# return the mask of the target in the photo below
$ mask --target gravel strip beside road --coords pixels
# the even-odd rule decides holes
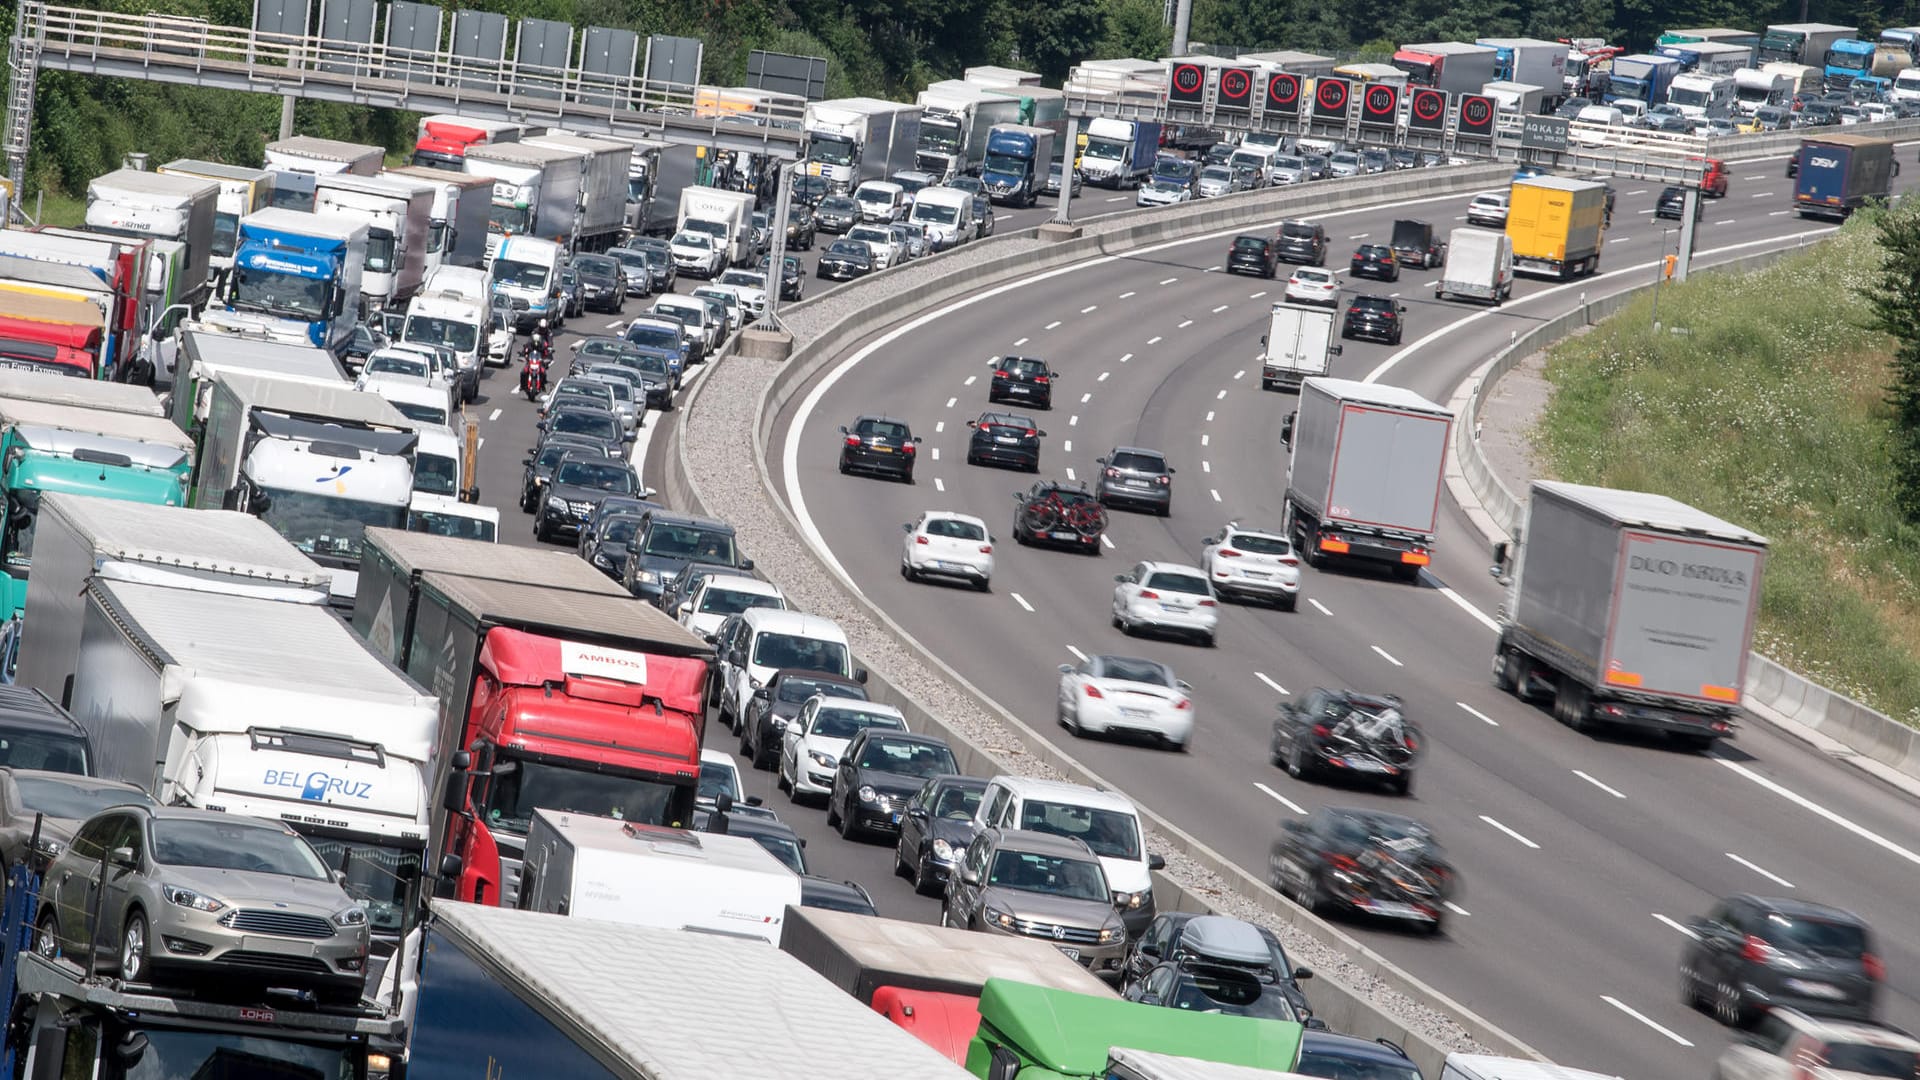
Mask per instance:
[[[875,284],[853,288],[839,287],[815,300],[780,308],[779,320],[793,336],[796,350],[846,317],[885,301],[886,296],[966,271],[972,265],[1046,247],[1052,242],[1032,237],[1009,237],[997,240],[991,237],[985,242],[970,243],[952,251],[908,262],[881,274]]]

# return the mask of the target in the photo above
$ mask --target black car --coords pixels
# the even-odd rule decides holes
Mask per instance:
[[[856,735],[839,761],[827,803],[827,824],[849,840],[871,833],[897,834],[901,829],[908,805],[930,777],[957,773],[957,764],[946,742],[936,737],[888,729],[866,728]]]
[[[1655,218],[1680,221],[1685,215],[1686,189],[1679,186],[1667,186],[1661,192],[1656,203]],[[1694,221],[1701,221],[1704,199],[1696,199],[1694,207]]]
[[[1045,544],[1063,546],[1097,556],[1101,553],[1101,541],[1107,521],[1106,511],[1094,494],[1084,483],[1043,482],[1036,483],[1029,491],[1013,493],[1017,506],[1012,532],[1015,541],[1022,545]]]
[[[815,208],[815,222],[818,231],[839,234],[843,234],[860,221],[861,210],[857,202],[846,195],[835,195],[823,199]]]
[[[1353,254],[1349,268],[1350,276],[1357,278],[1365,277],[1388,282],[1398,281],[1400,274],[1399,261],[1394,251],[1390,246],[1383,244],[1362,244]]]
[[[1397,921],[1436,935],[1443,930],[1446,917],[1445,903],[1457,887],[1455,873],[1427,826],[1411,818],[1362,808],[1322,806],[1304,819],[1286,819],[1269,855],[1268,884],[1313,912],[1344,912]]]
[[[880,416],[857,417],[851,427],[842,425],[839,429],[842,439],[838,462],[839,473],[849,474],[857,471],[890,476],[907,483],[913,483],[913,472],[920,438],[912,435],[907,422]]]
[[[810,871],[805,856],[806,841],[788,825],[774,818],[741,813],[738,803],[723,813],[708,810],[704,824],[697,825],[700,831],[719,832],[752,839],[797,875],[805,875]]]
[[[1262,1019],[1298,1022],[1302,1019],[1284,993],[1261,980],[1254,974],[1241,968],[1193,962],[1169,961],[1156,965],[1141,979],[1129,986],[1123,996],[1127,1000],[1149,1005]]]
[[[1400,344],[1403,336],[1403,319],[1406,309],[1404,304],[1390,297],[1364,294],[1357,294],[1350,300],[1342,325],[1342,337],[1347,339],[1366,338],[1394,345]]]
[[[804,287],[804,269],[799,259],[791,256],[784,256],[779,286],[779,296],[782,301],[798,301],[803,299]],[[770,264],[769,258],[763,258],[758,267],[763,276],[768,272]]]
[[[1871,930],[1857,915],[1840,908],[1803,900],[1739,894],[1720,901],[1707,916],[1687,923],[1692,939],[1684,947],[1680,968],[1682,1001],[1696,1008],[1705,1008],[1725,1025],[1746,1026],[1768,1007],[1792,1008],[1806,1014],[1864,1020],[1872,1018],[1885,969],[1873,946]]]
[[[1250,273],[1270,279],[1276,277],[1279,258],[1278,245],[1273,239],[1254,235],[1241,235],[1234,238],[1227,254],[1226,269],[1228,273]]]
[[[536,424],[543,438],[554,435],[566,434],[579,435],[606,444],[610,456],[620,454],[625,444],[634,441],[634,435],[625,431],[618,415],[607,409],[589,407],[568,402],[555,408]]]
[[[1554,115],[1571,120],[1577,118],[1580,110],[1594,104],[1590,98],[1579,96],[1569,98],[1559,106]]]
[[[572,452],[587,451],[598,453],[603,457],[611,457],[609,448],[598,440],[571,436],[557,435],[546,439],[523,460],[523,476],[520,506],[522,511],[532,513],[539,507],[541,494],[561,459]]]
[[[1401,1047],[1383,1038],[1371,1041],[1359,1037],[1320,1030],[1307,1030],[1303,1035],[1300,1046],[1300,1060],[1292,1070],[1303,1076],[1343,1080],[1350,1077],[1364,1077],[1368,1080],[1422,1080],[1422,1073]]]
[[[943,896],[947,876],[957,865],[976,832],[973,819],[987,784],[984,779],[957,775],[945,775],[929,778],[908,802],[896,845],[895,873],[909,878],[920,896]]]
[[[1394,147],[1389,152],[1389,158],[1391,166],[1394,170],[1407,170],[1419,167],[1419,156],[1415,151],[1402,147]]]
[[[1226,164],[1230,159],[1235,149],[1233,144],[1224,141],[1215,143],[1207,148],[1203,156],[1204,165],[1219,165]]]
[[[1395,255],[1399,265],[1431,268],[1443,265],[1447,245],[1429,222],[1418,219],[1400,219],[1395,221],[1389,249]]]
[[[582,525],[580,531],[580,544],[585,558],[597,569],[616,581],[622,576],[627,555],[627,547],[641,519],[640,513],[602,514],[597,506],[590,521]]]
[[[789,205],[786,234],[786,246],[791,249],[810,250],[815,246],[817,226],[813,209],[804,203],[793,203]]]
[[[791,182],[791,199],[793,203],[806,205],[810,208],[816,207],[832,193],[829,182],[823,177],[795,174]]]
[[[816,268],[816,277],[823,279],[845,281],[865,276],[873,271],[874,264],[870,248],[864,242],[840,240],[833,243],[819,258]]]
[[[1045,435],[1030,417],[1010,413],[986,412],[976,419],[967,422],[972,432],[966,459],[969,465],[995,464],[1008,465],[1030,472],[1039,472],[1041,440]]]
[[[577,269],[570,263],[562,267],[558,276],[557,289],[558,308],[556,312],[557,318],[553,320],[553,328],[557,330],[562,323],[567,319],[579,316],[584,311],[584,291]]]
[[[1813,127],[1838,125],[1839,119],[1834,106],[1825,102],[1816,101],[1808,103],[1795,114],[1795,127]]]
[[[878,913],[867,890],[852,880],[838,881],[814,875],[801,876],[801,906],[876,917]]]
[[[618,314],[630,289],[626,270],[620,261],[610,256],[597,254],[583,254],[574,257],[571,263],[579,279],[583,306],[587,309]]]
[[[1424,748],[1424,735],[1403,714],[1404,703],[1397,696],[1365,694],[1349,690],[1335,691],[1315,688],[1297,701],[1282,701],[1271,732],[1270,759],[1298,780],[1332,774],[1367,781],[1382,781],[1402,795],[1411,792],[1414,772]]]
[[[1059,378],[1059,372],[1050,370],[1044,360],[1031,357],[1003,356],[988,362],[993,374],[988,391],[988,402],[1018,401],[1034,408],[1046,410],[1051,408],[1052,380]]]
[[[1328,241],[1324,226],[1317,223],[1295,220],[1283,222],[1278,235],[1278,257],[1285,262],[1324,267],[1328,248]]]
[[[631,465],[584,451],[575,451],[562,456],[546,486],[535,516],[534,537],[543,544],[557,537],[577,538],[580,529],[601,499],[611,495],[632,496],[638,488],[638,482]]]
[[[344,348],[342,358],[350,373],[357,373],[370,354],[379,349],[387,347],[390,343],[386,336],[364,322],[354,324]]]
[[[865,701],[870,698],[865,686],[854,680],[827,673],[804,669],[780,669],[757,691],[744,709],[740,727],[740,755],[756,769],[766,771],[774,769],[786,726],[810,697],[821,695]]]
[[[1162,912],[1157,915],[1131,946],[1122,975],[1123,983],[1132,984],[1161,962],[1191,958],[1215,965],[1241,967],[1267,982],[1277,985],[1301,1017],[1311,1016],[1312,1010],[1299,983],[1313,977],[1312,970],[1303,966],[1294,966],[1271,929],[1219,915],[1206,915],[1195,912]],[[1266,950],[1262,958],[1236,945],[1249,929],[1255,933]],[[1191,939],[1186,932],[1200,919],[1211,920],[1200,924]],[[1223,938],[1228,947],[1221,948]]]
[[[701,561],[751,570],[753,562],[739,554],[732,526],[722,521],[664,510],[646,513],[630,544],[623,583],[631,594],[651,602],[659,597],[667,581],[689,563]]]

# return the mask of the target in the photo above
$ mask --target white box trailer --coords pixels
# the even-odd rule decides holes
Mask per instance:
[[[601,251],[615,244],[625,225],[629,170],[634,147],[632,143],[556,132],[522,138],[525,144],[575,152],[583,157],[578,209],[568,241],[573,251]]]
[[[146,387],[108,381],[78,378],[33,370],[0,367],[0,399],[25,401],[155,417],[166,415],[165,407],[160,398]]]
[[[1512,241],[1505,233],[1469,228],[1456,228],[1450,234],[1441,275],[1435,287],[1435,299],[1467,298],[1485,301],[1497,306],[1511,295],[1514,278]]]
[[[1332,356],[1341,354],[1343,347],[1335,341],[1340,320],[1339,309],[1281,302],[1272,305],[1269,330],[1262,338],[1262,389],[1297,389],[1305,378],[1330,374]]]
[[[373,306],[400,309],[418,290],[425,274],[436,185],[411,177],[389,174],[362,177],[349,174],[316,178],[315,213],[343,218],[367,225],[368,235],[361,289],[363,297]]]
[[[1304,1074],[1278,1071],[1259,1067],[1228,1064],[1121,1047],[1111,1049],[1105,1076],[1110,1080],[1304,1080]]]
[[[1622,1080],[1616,1075],[1599,1073],[1528,1059],[1503,1058],[1495,1056],[1454,1053],[1446,1057],[1439,1080]]]
[[[344,173],[369,176],[378,172],[384,160],[384,151],[381,147],[306,136],[298,136],[266,144],[264,168],[274,174],[270,206],[289,210],[312,212],[316,176]]]
[[[788,908],[801,906],[800,878],[752,838],[681,830],[615,819],[537,809],[529,828],[520,884],[520,905],[531,910],[673,930],[688,930],[755,939],[779,946]]]
[[[426,166],[405,166],[387,171],[385,175],[408,178],[434,185],[426,250],[426,268],[429,273],[440,266],[483,267],[486,260],[486,239],[491,209],[492,183],[490,178]]]
[[[1106,998],[1114,997],[1114,988],[1046,941],[1031,938],[978,934],[959,929],[815,908],[798,908],[788,914],[779,947],[866,1006],[873,1003],[876,993],[887,988],[903,991],[942,993],[978,997],[988,978],[1004,978],[1053,989]]]
[[[220,186],[216,181],[187,175],[121,169],[90,181],[87,191],[86,226],[89,231],[139,239],[176,241],[184,245],[184,259],[175,288],[179,302],[195,306],[202,302],[208,287]]]

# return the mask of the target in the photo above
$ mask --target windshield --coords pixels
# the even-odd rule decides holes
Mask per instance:
[[[430,378],[431,373],[427,361],[411,359],[389,355],[377,355],[369,358],[363,368],[363,374],[369,375],[382,374],[392,374],[421,379]]]
[[[650,533],[643,553],[649,555],[732,565],[736,562],[733,534],[694,526],[659,524]],[[773,664],[766,666],[781,667],[791,665]]]
[[[1759,935],[1772,944],[1796,951],[1835,956],[1856,956],[1867,951],[1865,930],[1858,925],[1813,918],[1793,918],[1776,913],[1768,915]]]
[[[498,763],[484,810],[488,827],[515,835],[526,835],[534,809],[590,815],[657,825],[678,825],[666,820],[672,800],[672,785],[631,777],[572,768],[531,760],[510,760],[504,776]]]
[[[825,213],[847,215],[857,213],[859,207],[851,199],[844,196],[834,196],[823,200],[819,207],[820,211]]]
[[[1121,657],[1105,657],[1101,664],[1099,674],[1102,678],[1171,687],[1174,681],[1169,670],[1161,664],[1150,660]]]
[[[389,401],[405,417],[419,423],[443,426],[447,424],[447,410],[432,405]]]
[[[102,1080],[160,1080],[246,1078],[250,1080],[353,1080],[364,1075],[351,1059],[366,1052],[363,1045],[315,1045],[284,1038],[220,1032],[174,1029],[147,1024],[129,1028],[116,1018],[107,1024],[107,1038],[117,1043],[137,1032],[145,1038],[144,1048],[135,1061],[117,1065],[114,1053],[103,1053]],[[101,1034],[85,1025],[72,1028],[67,1037],[68,1061],[91,1061]]]
[[[320,495],[308,492],[268,488],[271,504],[261,517],[299,550],[310,556],[343,560],[357,565],[366,526],[398,528],[404,527],[406,508]]]
[[[888,714],[837,708],[822,708],[816,713],[808,734],[822,738],[850,740],[867,727],[897,729],[903,726],[899,720]]]
[[[952,753],[945,747],[914,741],[869,738],[857,764],[858,768],[925,779],[934,776],[958,772]]]
[[[934,518],[927,521],[923,531],[928,535],[967,541],[984,541],[986,537],[983,527],[975,523],[948,518]]]
[[[655,303],[654,310],[678,319],[696,329],[702,328],[706,324],[708,312],[704,304],[695,302],[673,302],[664,299]]]
[[[983,795],[983,788],[949,786],[941,791],[931,811],[934,817],[947,820],[970,820],[977,810]]]
[[[1266,163],[1265,159],[1260,155],[1244,152],[1235,152],[1230,159],[1231,166],[1237,169],[1254,169],[1263,167]]]
[[[613,259],[603,256],[577,256],[573,263],[573,268],[583,277],[610,281],[618,275],[620,264]]]
[[[151,821],[151,840],[154,860],[162,864],[275,874],[311,880],[326,880],[329,874],[311,847],[295,834],[280,827],[270,827],[226,821],[160,818]]]
[[[1907,1080],[1920,1075],[1920,1055],[1911,1050],[1852,1043],[1831,1043],[1826,1046],[1826,1070],[1845,1075],[1896,1078]]]
[[[210,251],[213,257],[230,257],[235,253],[237,241],[238,215],[227,213],[215,215],[212,241]]]
[[[916,203],[912,219],[921,222],[929,222],[943,225],[952,224],[957,220],[958,211],[956,207],[926,202]]]
[[[422,850],[405,849],[326,835],[310,835],[306,838],[329,870],[345,870],[345,891],[368,910],[372,932],[393,935],[401,933],[410,923],[413,892],[421,876]]]
[[[1710,97],[1708,93],[1700,90],[1681,88],[1674,88],[1669,91],[1669,103],[1678,106],[1705,106],[1709,103]]]
[[[326,318],[331,290],[324,280],[244,267],[235,267],[232,304],[236,307],[307,320]]]
[[[1869,58],[1863,54],[1829,50],[1826,54],[1826,62],[1827,66],[1848,70],[1866,70]]]
[[[1335,1055],[1325,1055],[1304,1050],[1294,1070],[1301,1075],[1329,1080],[1419,1080],[1420,1074],[1416,1067],[1382,1061],[1358,1060]]]
[[[14,778],[23,805],[28,811],[78,821],[83,820],[108,807],[131,804],[154,805],[152,798],[143,792],[116,786],[86,786],[44,778],[16,774]],[[25,767],[9,762],[14,767]]]
[[[777,669],[786,668],[846,675],[851,671],[846,647],[843,643],[797,635],[767,632],[760,634],[755,640],[752,661],[757,666]]]
[[[1231,183],[1232,175],[1230,170],[1224,167],[1216,166],[1208,166],[1201,174],[1202,180],[1217,183]]]
[[[1022,809],[1021,828],[1081,839],[1099,856],[1124,860],[1140,859],[1140,839],[1136,819],[1131,813],[1040,801],[1027,801]]]
[[[782,680],[777,695],[777,700],[789,703],[801,703],[816,694],[824,694],[834,696],[860,696],[865,692],[857,687],[850,687],[844,684],[800,677],[788,676]]]
[[[844,240],[836,241],[829,247],[827,254],[833,256],[853,259],[857,261],[866,261],[870,256],[870,251],[863,243]]]
[[[983,172],[1017,175],[1025,173],[1026,160],[1003,154],[995,154],[991,153],[986,156]]]
[[[448,230],[446,221],[432,221],[429,226],[426,253],[431,254],[439,252],[443,249]]]
[[[1268,537],[1251,534],[1234,533],[1227,538],[1227,546],[1250,554],[1284,556],[1292,554],[1291,541],[1283,538]]]
[[[368,273],[391,273],[394,268],[394,259],[396,248],[396,238],[392,232],[382,229],[369,229],[366,256],[363,266]]]
[[[743,796],[739,787],[737,770],[730,765],[716,762],[702,762],[700,767],[697,797],[706,800],[715,800],[722,793],[738,801],[742,800]]]
[[[413,490],[425,493],[452,496],[457,494],[459,465],[455,458],[417,452],[416,457]]]
[[[540,264],[496,258],[492,267],[492,280],[497,284],[533,290],[546,289],[549,280],[550,268]]]
[[[957,154],[959,150],[959,128],[956,122],[943,118],[923,118],[920,129],[919,149],[930,153],[947,154]]]
[[[794,839],[787,837],[755,833],[751,837],[777,859],[797,874],[805,874],[807,870],[802,851]]]
[[[0,736],[0,765],[16,768],[85,775],[91,771],[87,744],[82,736],[42,732],[9,731]]]
[[[893,199],[893,194],[888,191],[867,188],[863,188],[855,192],[855,199],[862,203],[884,206],[891,206]]]
[[[1106,883],[1099,864],[1093,861],[1010,850],[997,852],[987,877],[988,886],[1088,901],[1108,901]]]
[[[600,541],[623,547],[631,540],[635,533],[640,519],[632,515],[624,515],[611,518],[606,521],[600,533]]]
[[[531,217],[531,209],[523,206],[507,206],[496,204],[490,210],[489,228],[492,232],[506,234],[519,234],[527,232]]]
[[[577,411],[563,411],[553,416],[548,429],[549,433],[584,435],[605,441],[618,441],[621,437],[621,425],[618,419],[606,413]]]
[[[416,510],[410,510],[408,521],[408,531],[473,540],[489,543],[497,542],[497,523],[484,519],[455,514]]]
[[[1103,138],[1089,139],[1083,152],[1083,157],[1099,160],[1119,160],[1125,152],[1125,144],[1120,142]]]
[[[652,324],[637,324],[629,327],[626,336],[627,340],[634,344],[677,354],[682,341],[682,335],[679,331]]]
[[[1206,595],[1210,592],[1206,578],[1195,575],[1162,571],[1151,575],[1147,584],[1149,588],[1196,595]]]
[[[739,270],[728,270],[720,276],[720,283],[725,285],[736,286],[758,289],[764,288],[764,277],[751,271]]]
[[[585,487],[620,495],[632,494],[634,477],[628,467],[610,462],[568,460],[561,464],[554,478],[555,484]]]
[[[703,595],[698,611],[707,614],[730,615],[757,608],[784,609],[784,604],[779,597],[751,591],[709,587]]]
[[[402,341],[448,348],[459,354],[472,353],[477,346],[480,330],[478,322],[466,322],[424,315],[409,315],[402,334]]]
[[[814,133],[810,140],[809,156],[813,160],[827,165],[840,166],[850,165],[852,156],[852,141],[843,136],[832,134]]]
[[[706,250],[711,249],[713,245],[711,237],[705,233],[688,230],[676,234],[672,239],[671,243],[675,246]]]

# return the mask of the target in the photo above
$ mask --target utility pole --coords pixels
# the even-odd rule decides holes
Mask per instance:
[[[1187,55],[1189,46],[1188,42],[1192,0],[1175,0],[1171,52],[1176,57]]]

